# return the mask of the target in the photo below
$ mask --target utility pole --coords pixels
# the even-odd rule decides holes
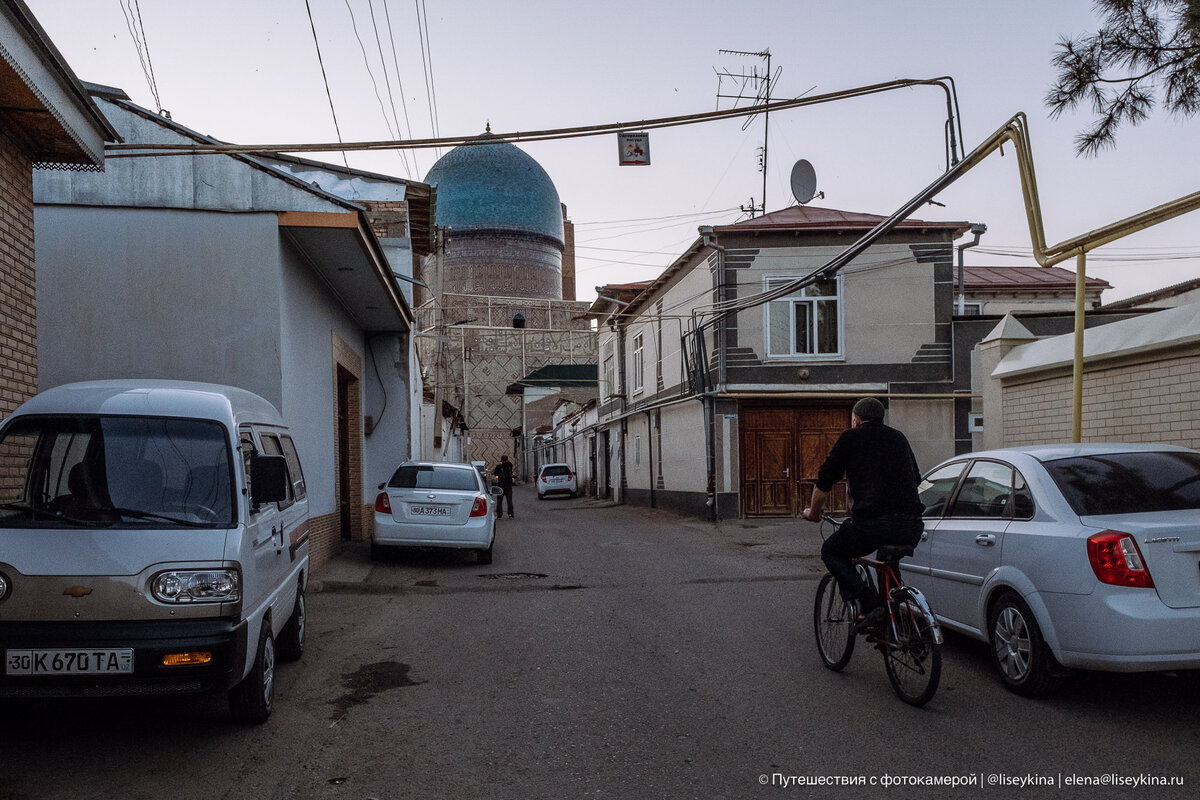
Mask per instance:
[[[750,74],[716,70],[718,77],[718,99],[733,99],[735,105],[749,97],[744,93],[747,86],[754,89],[752,104],[769,104],[771,100],[771,83],[779,76],[771,74],[771,55],[768,47],[761,51],[718,50],[723,54],[757,57],[765,60],[766,71],[761,75],[755,67]],[[763,176],[761,206],[756,208],[752,197],[749,208],[742,206],[742,211],[748,211],[752,217],[758,212],[766,213],[768,165],[769,108],[763,111],[764,123],[764,134],[759,161],[759,168]],[[722,94],[721,83],[725,78],[742,81],[738,95]],[[742,130],[747,130],[755,115],[750,117],[743,123]]]

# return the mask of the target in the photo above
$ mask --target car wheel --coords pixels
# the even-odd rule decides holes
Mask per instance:
[[[538,496],[538,500],[540,501],[545,499],[545,495],[541,493],[539,493]]]
[[[489,546],[487,549],[481,549],[476,551],[477,561],[480,565],[488,565],[492,563],[493,559],[493,546]]]
[[[276,649],[280,660],[291,662],[299,660],[302,656],[304,651],[306,628],[306,609],[304,588],[301,584],[297,590],[297,594],[293,611],[280,635]]]
[[[1053,674],[1054,659],[1046,645],[1032,612],[1026,603],[1015,593],[1010,592],[1001,596],[994,604],[989,614],[989,637],[992,659],[1005,686],[1014,693],[1025,696],[1035,696],[1050,692],[1058,686],[1060,679]]]
[[[386,548],[372,541],[370,547],[370,557],[372,561],[382,561],[386,559],[388,555],[388,552]]]
[[[235,721],[247,724],[260,724],[266,721],[272,711],[273,703],[275,663],[275,648],[269,619],[264,618],[254,663],[249,674],[227,694],[231,713]]]

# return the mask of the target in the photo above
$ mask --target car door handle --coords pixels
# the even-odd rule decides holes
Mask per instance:
[[[989,547],[995,545],[996,541],[996,537],[991,534],[980,534],[975,537],[975,543],[981,546]]]

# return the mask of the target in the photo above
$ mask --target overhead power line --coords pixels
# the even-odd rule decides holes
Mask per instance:
[[[335,129],[339,144],[341,146],[342,139],[330,88],[319,45],[319,40],[317,34],[309,0],[305,0],[306,7],[318,59]],[[344,164],[349,168],[345,150],[339,147],[343,157]]]
[[[126,21],[127,27],[134,42],[136,51],[158,113],[164,114],[154,72],[147,39],[138,0],[121,0],[120,4]]]
[[[952,78],[946,76],[933,79],[902,79],[824,94],[737,108],[670,117],[523,132],[514,131],[482,139],[477,134],[459,137],[343,143],[303,143],[246,145],[199,143],[192,145],[148,143],[111,144],[106,146],[106,155],[112,157],[217,153],[236,153],[253,154],[342,151],[375,151],[405,148],[422,149],[488,144],[498,138],[513,142],[531,142],[608,135],[624,131],[663,129],[743,117],[770,111],[779,111],[922,85],[939,86],[945,90],[949,99],[954,95]]]

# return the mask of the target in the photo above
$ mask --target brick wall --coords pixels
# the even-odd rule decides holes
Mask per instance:
[[[319,567],[328,562],[342,551],[342,543],[340,532],[339,513],[335,513],[310,518],[309,525],[309,547],[310,569],[319,574]]]
[[[1193,353],[1143,363],[1091,369],[1085,372],[1083,388],[1082,441],[1115,441],[1171,443],[1200,449],[1200,354]],[[1045,442],[1063,442],[1071,440],[1072,380],[1069,373],[1042,380],[1003,387],[1003,418],[1006,446],[1016,446]]]
[[[34,257],[34,226],[32,188],[32,166],[30,160],[0,128],[0,420],[37,392],[37,344]]]

